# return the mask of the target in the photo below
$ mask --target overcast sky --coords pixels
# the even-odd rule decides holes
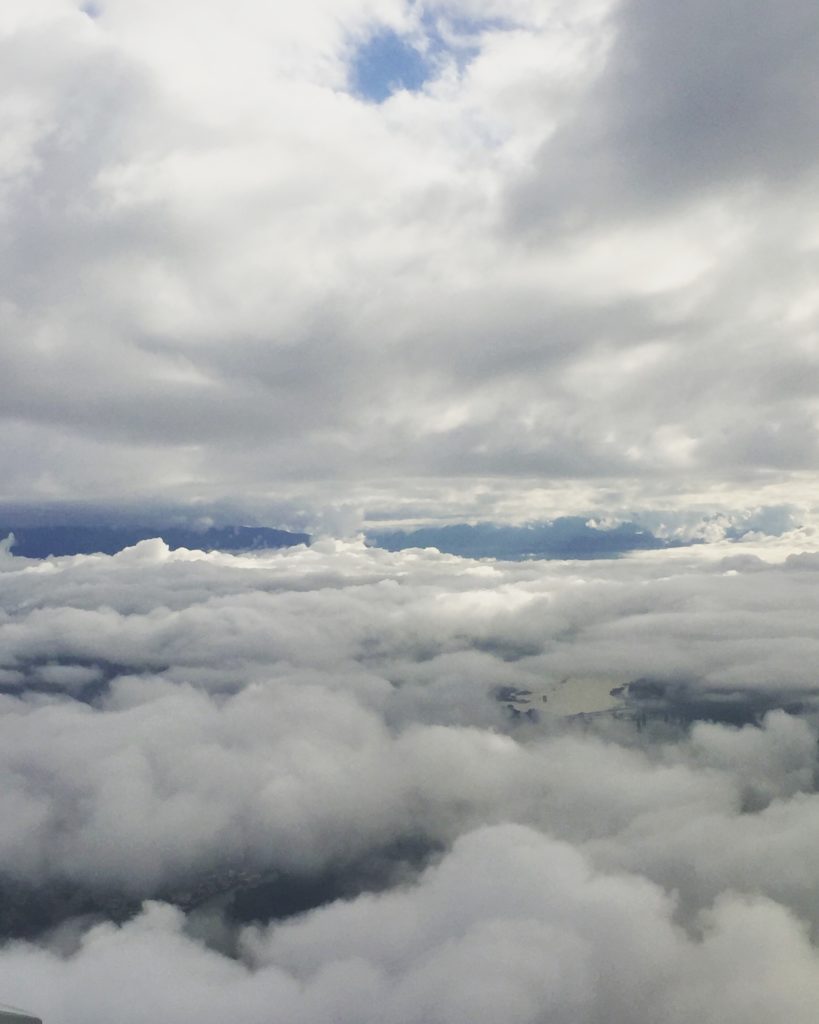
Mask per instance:
[[[2,500],[239,501],[285,520],[294,509],[327,516],[337,506],[368,515],[528,519],[575,511],[796,503],[807,513],[814,502],[817,455],[817,187],[819,9],[813,0],[694,0],[683,4],[641,0],[305,0],[297,5],[247,0],[4,0],[0,16],[0,387]]]

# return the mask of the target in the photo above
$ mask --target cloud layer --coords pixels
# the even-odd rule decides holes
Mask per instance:
[[[525,516],[606,506],[628,492],[634,508],[704,494],[729,505],[737,492],[776,484],[810,505],[816,459],[815,258],[815,59],[819,27],[813,4],[694,3],[672,13],[640,0],[502,4],[436,0],[419,7],[396,0],[313,1],[287,13],[260,3],[147,3],[8,0],[0,26],[2,54],[2,332],[3,488],[7,498],[245,498],[321,505],[348,498],[369,508],[426,501],[439,510],[455,499],[473,511],[512,480]],[[427,63],[424,87],[374,102],[353,88],[356,57],[380,33],[390,33]]]
[[[610,563],[477,562],[417,549],[394,553],[340,541],[247,556],[170,550],[160,541],[146,541],[119,554],[31,561],[5,554],[2,566],[1,866],[8,935],[28,935],[0,949],[0,991],[55,1023],[123,1021],[218,1019],[236,1005],[246,1020],[494,1021],[501,1014],[518,1021],[760,1020],[777,1011],[805,1021],[819,978],[811,937],[819,926],[814,850],[819,828],[815,675],[817,560],[785,538],[758,543],[648,552]],[[514,719],[495,695],[499,686],[538,691],[549,681],[579,694],[596,685],[608,690],[642,678],[671,688],[678,705],[572,718],[544,703],[538,721]],[[759,724],[742,727],[686,720],[717,699],[760,710]],[[308,915],[294,918],[269,895],[291,887],[303,893]],[[780,709],[799,701],[800,716]]]
[[[239,1015],[248,1022],[291,1021],[387,1022],[394,1024],[509,1020],[515,1024],[590,1022],[691,1024],[695,1021],[763,1024],[778,1013],[807,1024],[819,993],[819,964],[802,926],[777,904],[758,898],[725,897],[701,922],[702,934],[695,940],[673,923],[671,900],[649,882],[629,876],[596,873],[575,850],[522,827],[504,826],[469,834],[414,889],[332,906],[290,926],[243,934],[243,962],[226,960],[187,937],[180,913],[156,904],[121,929],[103,925],[89,931],[67,965],[48,951],[25,947],[12,948],[0,962],[0,977],[37,996],[48,991],[55,1019],[99,1024],[113,1016],[127,1024],[156,1019],[219,1021]]]

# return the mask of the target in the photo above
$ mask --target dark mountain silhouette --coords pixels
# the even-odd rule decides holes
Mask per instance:
[[[146,539],[160,537],[171,549],[184,548],[203,550],[241,551],[279,548],[310,543],[310,535],[265,527],[247,526],[229,526],[202,528],[179,526],[89,525],[75,524],[47,525],[18,525],[11,523],[0,526],[0,538],[14,534],[13,554],[20,556],[42,558],[51,555],[66,555],[99,553],[112,554]]]
[[[634,523],[623,523],[611,528],[602,528],[590,525],[587,518],[579,516],[559,517],[551,522],[521,526],[500,526],[489,523],[472,525],[462,524],[386,533],[371,533],[369,539],[374,545],[395,551],[413,547],[434,547],[444,552],[467,557],[492,557],[506,559],[539,558],[568,559],[610,558],[629,551],[655,549],[677,546],[679,542],[669,542]]]

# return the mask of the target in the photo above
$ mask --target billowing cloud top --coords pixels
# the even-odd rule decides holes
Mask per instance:
[[[170,549],[157,539],[119,553],[35,561],[2,554],[0,636],[0,935],[0,992],[54,1024],[219,1022],[234,1011],[251,1024],[338,1021],[538,1024],[767,1022],[779,1016],[808,1024],[819,992],[819,964],[810,937],[819,926],[816,636],[818,559],[775,540],[739,556],[730,545],[642,553],[619,561],[585,563],[472,561],[427,550],[392,552],[339,541],[246,556]]]
[[[429,0],[309,0],[296,6],[249,1],[5,0],[0,18],[0,267],[2,478],[6,498],[281,497],[320,504],[330,496],[395,507],[409,501],[496,507],[498,481],[514,482],[516,516],[621,500],[661,500],[780,486],[811,501],[816,460],[815,215],[819,10],[811,0],[659,4],[646,0]]]

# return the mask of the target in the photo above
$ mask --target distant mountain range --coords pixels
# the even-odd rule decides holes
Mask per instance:
[[[471,525],[463,524],[422,528],[413,531],[373,532],[368,536],[370,543],[394,551],[415,547],[434,547],[443,552],[472,558],[489,557],[504,559],[578,559],[609,558],[634,550],[646,550],[680,546],[680,541],[669,541],[658,537],[637,524],[628,521],[608,529],[591,525],[585,516],[558,517],[551,522],[521,526],[501,526],[489,523]]]
[[[64,555],[101,553],[112,554],[146,539],[160,537],[171,549],[184,548],[202,550],[242,551],[289,547],[310,542],[310,535],[265,527],[233,526],[201,528],[178,526],[171,527],[119,525],[16,525],[11,523],[0,526],[0,540],[12,533],[14,537],[13,554],[33,558]]]
[[[580,559],[611,558],[634,550],[648,550],[679,546],[682,542],[662,539],[632,521],[609,528],[594,526],[584,516],[559,517],[550,522],[521,526],[510,526],[488,523],[425,527],[410,531],[371,531],[366,538],[370,545],[396,551],[418,547],[433,547],[443,552],[471,558],[526,559]],[[0,524],[0,540],[13,532],[15,540],[12,550],[15,555],[36,558],[65,555],[99,553],[112,554],[146,539],[159,537],[173,549],[219,550],[231,552],[280,548],[311,543],[310,534],[256,526],[136,525],[132,523],[88,523],[76,522],[21,524],[9,521]]]

